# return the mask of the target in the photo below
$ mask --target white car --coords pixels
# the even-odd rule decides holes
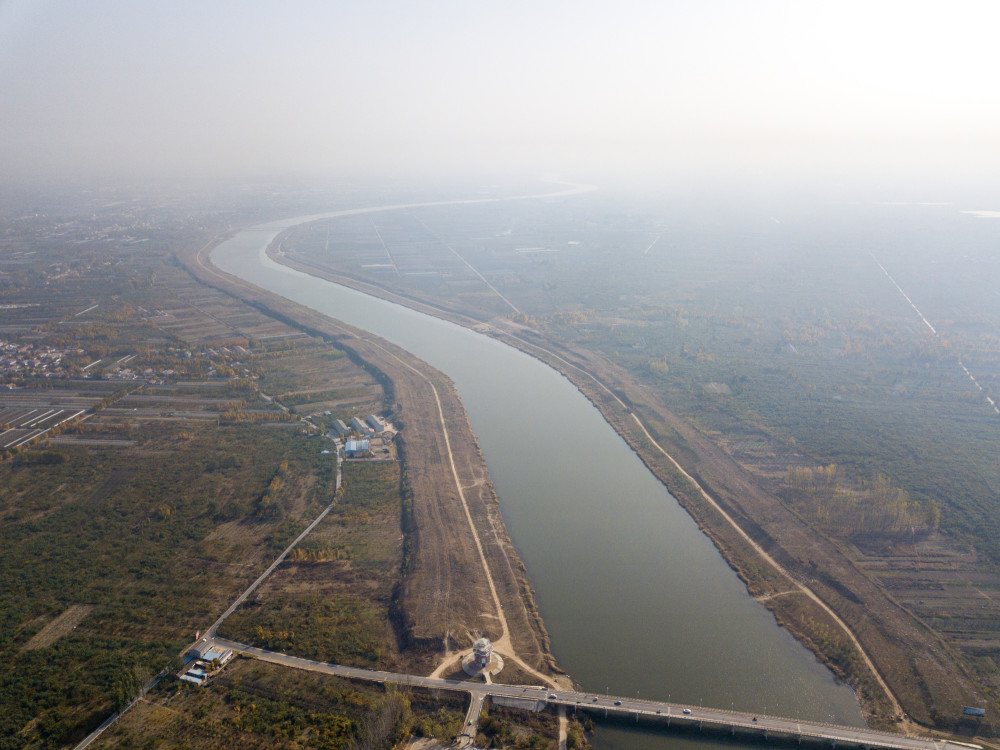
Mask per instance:
[[[691,709],[685,708],[683,710],[684,715],[685,714],[691,714]]]

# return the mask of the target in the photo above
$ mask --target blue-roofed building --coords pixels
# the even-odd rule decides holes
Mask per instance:
[[[358,455],[366,455],[370,453],[370,446],[368,440],[363,439],[361,440],[348,440],[345,445],[345,456],[350,457]]]
[[[214,644],[202,638],[188,652],[186,665],[178,675],[181,680],[198,685],[203,685],[207,678],[227,664],[234,656],[234,652],[230,649],[217,648]]]
[[[224,665],[233,658],[233,652],[230,648],[223,650],[212,650],[206,651],[202,657],[203,661],[210,663],[217,659],[218,659],[220,667]]]
[[[180,680],[190,682],[197,685],[203,685],[208,674],[202,669],[198,667],[193,667],[180,675]]]

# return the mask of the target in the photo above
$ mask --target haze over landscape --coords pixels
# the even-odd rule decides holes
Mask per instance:
[[[884,750],[997,750],[1000,692],[1000,114],[996,2],[781,1],[326,3],[0,1],[0,750],[174,748],[621,750],[748,748],[773,740]]]
[[[0,5],[0,135],[5,181],[45,175],[252,177],[290,174],[408,176],[505,173],[603,175],[657,181],[680,177],[870,181],[902,187],[915,178],[946,179],[949,186],[992,178],[999,170],[1000,97],[995,94],[999,52],[993,38],[1000,10],[989,0],[952,2],[732,2],[457,2],[291,3],[179,2],[161,6],[104,0],[89,3],[7,0]]]

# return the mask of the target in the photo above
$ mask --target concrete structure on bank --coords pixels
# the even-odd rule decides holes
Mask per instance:
[[[489,676],[502,670],[504,663],[502,657],[494,653],[492,642],[483,636],[474,642],[472,652],[463,657],[462,662],[463,670],[471,676],[482,676],[489,680]]]
[[[473,644],[473,662],[476,667],[480,669],[484,668],[489,665],[493,655],[493,647],[490,641],[485,638],[480,638]]]

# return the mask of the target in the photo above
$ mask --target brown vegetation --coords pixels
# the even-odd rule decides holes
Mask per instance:
[[[7,338],[65,345],[74,370],[19,377],[17,390],[4,390],[0,413],[28,423],[44,412],[59,414],[36,425],[44,428],[63,415],[79,414],[37,439],[59,434],[59,445],[17,447],[12,458],[0,462],[0,523],[4,553],[0,558],[2,633],[0,637],[0,733],[11,747],[55,747],[73,745],[163,668],[240,593],[334,495],[335,460],[320,450],[331,442],[310,437],[315,430],[264,393],[279,388],[286,398],[328,387],[327,367],[355,392],[353,403],[331,413],[330,419],[382,411],[383,386],[341,351],[196,281],[163,250],[125,259],[117,277],[98,264],[67,283],[25,274],[13,293],[40,300],[20,332],[4,333]],[[143,285],[116,287],[137,265],[155,268]],[[94,304],[86,325],[52,325]],[[398,496],[390,516],[392,545],[399,540]],[[287,429],[270,429],[263,424],[286,420]],[[182,329],[171,324],[182,316],[193,323]],[[389,630],[382,612],[377,625]]]
[[[71,606],[47,624],[22,646],[22,650],[35,650],[50,646],[57,640],[75,629],[86,617],[92,609],[92,606],[76,604]]]
[[[452,740],[462,720],[463,698],[455,694],[416,690],[401,691],[368,682],[353,681],[317,673],[308,673],[247,659],[236,659],[205,689],[167,680],[99,738],[93,747],[125,749],[155,745],[162,748],[314,748],[318,750],[354,750],[358,748],[396,746],[410,732]]]
[[[398,641],[391,624],[391,610],[401,562],[399,471],[396,462],[358,462],[344,464],[344,488],[330,513],[292,553],[286,562],[264,583],[251,600],[228,619],[219,631],[223,636],[269,649],[330,662],[360,666],[396,669],[403,667]]]
[[[940,508],[936,502],[930,501],[922,503],[913,501],[905,490],[894,486],[885,475],[879,474],[869,482],[853,483],[839,472],[835,464],[823,467],[793,466],[788,469],[784,478],[785,487],[783,494],[789,505],[827,535],[841,538],[866,537],[914,538],[924,536],[938,527],[940,519]]]
[[[989,658],[977,662],[978,677],[969,673],[960,654],[925,619],[913,615],[920,607],[904,606],[886,589],[887,577],[867,574],[873,567],[850,541],[840,543],[853,531],[898,538],[923,536],[937,528],[940,510],[933,502],[915,502],[881,475],[864,483],[842,476],[834,469],[829,483],[815,471],[811,478],[786,464],[776,467],[758,460],[753,471],[725,450],[726,436],[711,436],[669,409],[658,395],[620,367],[587,349],[563,347],[517,316],[494,318],[488,327],[466,316],[469,307],[435,307],[427,299],[404,296],[407,292],[331,271],[300,254],[279,259],[287,264],[485,332],[546,361],[571,379],[595,404],[706,531],[749,587],[784,625],[857,690],[870,722],[877,726],[895,725],[895,699],[913,719],[927,726],[955,727],[962,705],[987,703],[981,685],[991,683]],[[841,625],[816,603],[803,596],[770,596],[789,589],[789,578],[764,560],[645,437],[632,419],[633,413],[742,530],[783,567],[795,582],[809,588],[839,616],[859,642],[891,692],[889,697]],[[970,631],[966,641],[988,653],[993,641],[976,640]],[[784,490],[774,484],[775,477],[784,480]]]
[[[391,420],[402,429],[397,444],[406,469],[404,489],[410,514],[407,524],[408,548],[404,552],[404,574],[399,593],[399,622],[405,647],[431,655],[455,647],[467,647],[477,634],[499,637],[501,629],[493,599],[455,483],[461,485],[509,626],[513,646],[523,660],[537,668],[551,666],[546,635],[534,607],[521,565],[506,532],[484,462],[461,403],[446,377],[401,349],[269,293],[243,284],[205,263],[206,247],[199,253],[188,253],[180,259],[197,278],[246,300],[280,319],[327,339],[365,365],[386,388],[392,405]],[[453,474],[443,427],[445,423],[457,477]]]
[[[986,698],[945,641],[887,594],[879,584],[864,574],[837,544],[808,525],[705,434],[667,409],[650,391],[614,365],[589,353],[563,351],[561,357],[516,338],[507,340],[553,364],[576,383],[706,531],[747,584],[752,595],[779,592],[788,582],[775,586],[775,571],[735,537],[728,521],[706,503],[694,486],[651,444],[632,419],[633,411],[668,451],[735,522],[792,576],[793,580],[807,586],[838,614],[858,640],[897,700],[911,718],[926,726],[953,726],[962,706]],[[778,596],[764,602],[785,625],[858,690],[870,722],[877,726],[890,726],[895,719],[877,682],[836,633],[838,629],[822,611],[802,612],[801,597]]]

